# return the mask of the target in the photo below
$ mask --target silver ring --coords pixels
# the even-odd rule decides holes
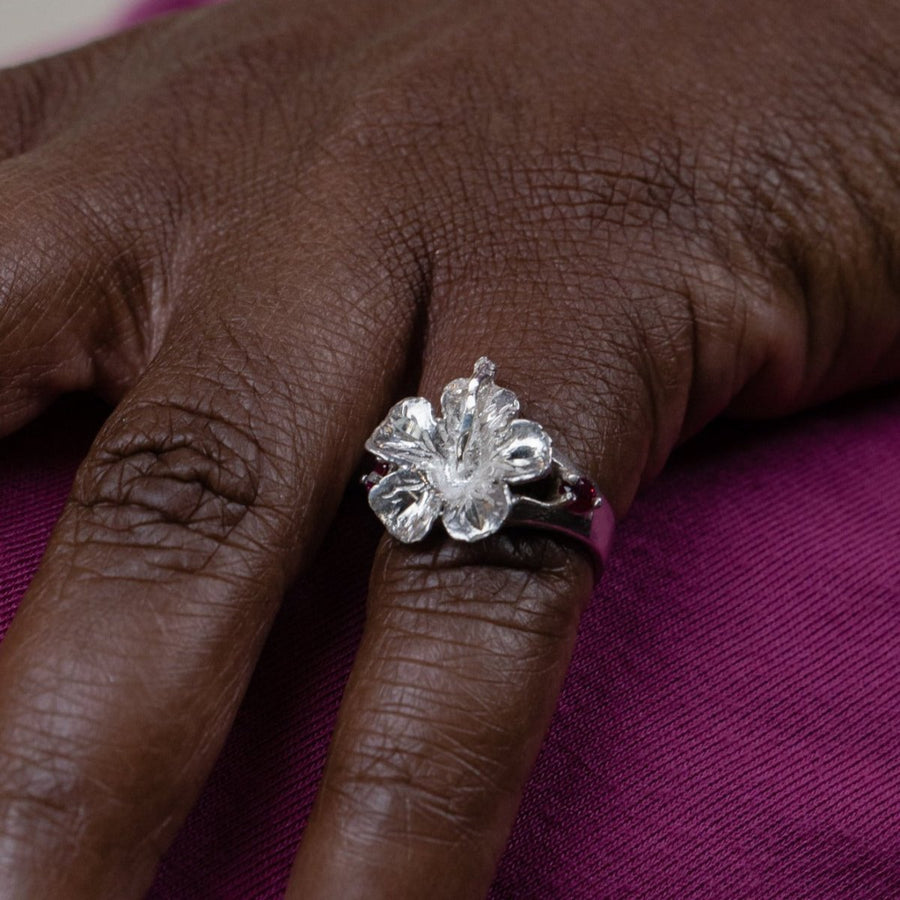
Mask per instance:
[[[538,423],[517,417],[519,402],[513,391],[495,385],[496,365],[484,356],[476,362],[471,378],[457,378],[445,386],[441,399],[441,417],[436,417],[428,399],[413,396],[397,402],[366,442],[366,449],[377,458],[372,471],[363,478],[370,506],[393,537],[407,544],[424,539],[439,518],[450,538],[467,542],[479,541],[507,526],[524,526],[556,531],[574,539],[590,549],[600,572],[607,561],[614,528],[613,510],[594,484],[553,450],[551,438]]]

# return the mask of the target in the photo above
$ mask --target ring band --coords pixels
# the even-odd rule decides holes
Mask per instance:
[[[370,506],[394,538],[405,543],[415,543],[426,536],[439,517],[450,538],[470,542],[480,540],[507,526],[527,526],[564,534],[590,549],[599,574],[607,562],[615,524],[612,508],[593,483],[553,449],[551,438],[538,423],[517,417],[519,402],[513,391],[495,385],[496,366],[486,356],[477,360],[471,377],[455,379],[444,388],[441,399],[441,417],[436,417],[428,399],[413,396],[397,402],[366,442],[366,449],[377,458],[371,472],[363,478]]]

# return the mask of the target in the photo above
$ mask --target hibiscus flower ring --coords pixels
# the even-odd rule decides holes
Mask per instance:
[[[567,534],[588,545],[599,562],[606,562],[614,521],[609,505],[590,480],[580,475],[554,452],[550,435],[537,423],[517,416],[520,404],[514,392],[495,385],[496,366],[486,356],[477,360],[471,377],[455,379],[445,386],[441,399],[441,417],[436,417],[431,403],[423,397],[406,398],[395,404],[365,444],[377,460],[372,470],[364,479],[370,506],[393,537],[407,544],[423,540],[439,517],[449,537],[468,542],[480,540],[511,524],[546,528]]]

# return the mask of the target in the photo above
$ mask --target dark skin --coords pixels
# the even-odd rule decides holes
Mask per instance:
[[[94,389],[118,404],[80,470],[71,498],[0,655],[0,896],[136,898],[144,891],[219,752],[287,583],[309,563],[357,466],[364,441],[393,400],[413,392],[432,399],[484,353],[561,450],[599,484],[620,516],[677,443],[720,413],[775,417],[900,373],[900,13],[890,0],[597,2],[247,0],[160,21],[79,51],[0,74],[0,433],[16,431],[63,391]],[[557,696],[593,573],[582,551],[547,537],[506,533],[467,547],[436,532],[420,546],[381,541],[372,575],[366,632],[346,694],[317,805],[292,872],[289,898],[471,898],[486,892]]]

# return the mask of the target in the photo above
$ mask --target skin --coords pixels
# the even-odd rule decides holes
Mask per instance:
[[[0,896],[140,897],[220,750],[287,582],[308,564],[358,463],[364,441],[394,399],[414,393],[433,399],[483,353],[560,449],[599,484],[620,516],[678,442],[718,414],[776,416],[900,374],[900,14],[890,0],[556,1],[458,0],[399,2],[248,0],[166,19],[96,45],[0,74],[0,433],[14,432],[64,391],[95,389],[117,405],[83,465],[48,552],[0,652]],[[486,892],[555,702],[593,576],[582,551],[545,536],[505,533],[472,546],[453,545],[436,530],[421,546],[382,540],[373,569],[365,635],[346,695],[317,805],[292,872],[289,898],[470,898]]]

